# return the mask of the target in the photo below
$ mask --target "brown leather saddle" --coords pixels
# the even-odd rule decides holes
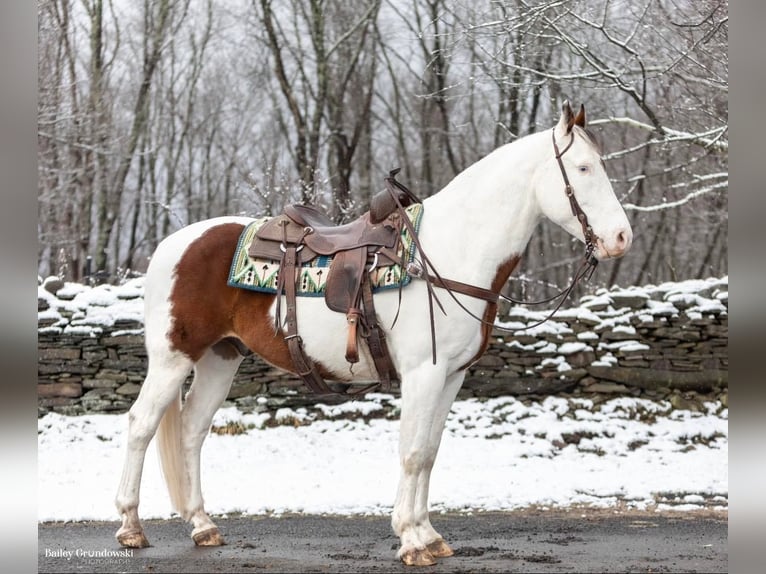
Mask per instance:
[[[370,210],[354,221],[336,226],[326,214],[309,205],[295,204],[286,206],[281,214],[265,223],[257,232],[247,254],[256,259],[268,259],[280,262],[276,319],[276,329],[284,329],[291,357],[298,373],[310,388],[320,394],[332,393],[313,362],[304,351],[297,324],[296,307],[296,281],[301,265],[321,256],[332,257],[325,288],[325,302],[331,310],[346,314],[348,328],[345,359],[352,364],[359,361],[358,339],[360,335],[367,342],[380,382],[357,390],[353,394],[363,393],[381,385],[388,391],[392,381],[398,381],[398,374],[390,358],[383,331],[375,313],[370,273],[375,267],[404,262],[399,247],[403,225],[412,228],[404,208],[420,200],[394,177],[399,169],[392,171],[385,180],[386,187],[372,198]],[[286,311],[284,325],[282,324],[281,295],[285,295]]]

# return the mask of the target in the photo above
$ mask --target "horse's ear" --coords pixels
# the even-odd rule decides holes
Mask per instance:
[[[571,132],[572,128],[575,123],[575,115],[568,100],[565,100],[562,106],[562,111],[557,128],[563,135],[567,135]]]
[[[586,117],[585,108],[583,104],[581,104],[580,109],[577,115],[574,119],[574,124],[584,129],[586,126]]]

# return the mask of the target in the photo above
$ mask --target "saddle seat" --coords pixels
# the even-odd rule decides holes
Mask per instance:
[[[368,212],[357,219],[342,225],[335,225],[328,216],[311,206],[298,204],[285,206],[284,214],[297,224],[306,229],[310,229],[303,240],[308,247],[317,254],[329,256],[343,251],[365,247],[383,247],[392,248],[396,243],[398,236],[398,231],[395,226],[384,222],[375,224],[371,223]]]

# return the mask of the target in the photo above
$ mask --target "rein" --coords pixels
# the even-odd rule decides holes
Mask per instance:
[[[414,229],[405,218],[405,222],[420,254],[420,262],[411,262],[406,267],[407,273],[414,277],[425,280],[429,297],[429,309],[432,344],[432,361],[436,364],[436,353],[435,330],[433,314],[433,304],[435,300],[443,314],[447,315],[432,286],[444,289],[463,311],[482,324],[508,332],[526,330],[540,325],[551,319],[560,308],[578,283],[584,278],[590,279],[598,263],[595,253],[597,237],[589,223],[587,216],[579,204],[569,180],[562,158],[574,143],[574,133],[570,133],[570,141],[561,151],[556,142],[554,128],[553,135],[553,145],[556,159],[564,181],[566,194],[573,214],[581,224],[585,241],[585,252],[582,260],[574,274],[571,283],[561,291],[552,297],[535,301],[519,300],[488,289],[441,277],[423,250]],[[503,327],[476,315],[459,300],[455,294],[457,293],[484,300],[495,306],[501,300],[514,304],[533,305],[545,304],[560,298],[556,306],[544,319],[521,328],[511,328]],[[395,180],[395,175],[400,171],[396,169],[391,171],[385,181],[387,189],[398,205],[399,202],[394,187],[413,197],[412,192],[403,184]],[[398,311],[393,323],[398,319]]]

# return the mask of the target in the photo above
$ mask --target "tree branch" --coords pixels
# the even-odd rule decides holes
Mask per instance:
[[[674,141],[687,141],[711,151],[724,154],[728,154],[729,145],[727,140],[723,138],[723,134],[728,131],[728,126],[724,126],[701,133],[697,134],[673,129],[662,126],[662,132],[666,136],[662,138],[653,140],[647,143],[653,144],[664,143]],[[608,117],[610,118],[590,121],[588,125],[620,124],[647,131],[653,132],[657,131],[656,127],[633,119],[628,117]],[[617,156],[613,154],[608,158],[612,159]],[[639,147],[645,147],[645,143]]]

